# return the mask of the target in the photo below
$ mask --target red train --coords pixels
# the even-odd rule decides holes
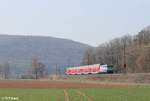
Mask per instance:
[[[91,74],[106,73],[113,73],[113,68],[109,66],[106,64],[107,65],[93,64],[95,65],[91,65],[83,66],[75,67],[67,68],[65,72],[66,75],[74,75],[87,74]]]

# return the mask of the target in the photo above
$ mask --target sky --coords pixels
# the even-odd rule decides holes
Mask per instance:
[[[150,0],[0,0],[0,34],[19,35],[28,35],[49,36],[70,39],[84,43],[94,46],[97,46],[110,40],[117,37],[120,37],[126,34],[130,34],[134,35],[138,33],[142,29],[150,24]]]

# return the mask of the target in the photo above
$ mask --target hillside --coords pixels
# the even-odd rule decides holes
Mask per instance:
[[[0,64],[4,64],[2,63],[8,62],[12,71],[14,71],[18,73],[23,73],[27,71],[31,67],[32,59],[35,58],[36,58],[43,63],[44,63],[49,72],[52,73],[55,69],[56,63],[59,67],[63,68],[67,67],[69,65],[77,65],[81,62],[84,52],[91,46],[70,40],[57,38],[50,37],[32,36],[16,36],[4,35],[0,35]]]
[[[106,43],[104,43],[93,49],[97,50],[95,51],[91,50],[91,49],[86,52],[84,56],[83,61],[82,63],[85,64],[85,65],[90,63],[91,64],[99,63],[113,65],[116,73],[149,73],[150,71],[150,26],[147,27],[141,30],[135,35],[127,35],[117,38],[113,39]],[[87,59],[90,60],[87,64]]]

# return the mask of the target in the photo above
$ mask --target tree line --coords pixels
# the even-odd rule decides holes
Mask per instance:
[[[14,78],[23,79],[36,79],[45,78],[48,74],[47,70],[46,69],[44,64],[37,59],[39,58],[33,58],[32,61],[30,69],[29,67],[28,70],[29,72],[24,74],[20,74],[20,77],[16,77]],[[10,62],[5,62],[2,64],[0,64],[0,79],[11,79],[13,74],[12,75],[12,71],[10,67],[11,67],[9,63]],[[14,71],[16,71],[15,69]]]
[[[88,49],[84,55],[83,59],[81,64],[84,65],[96,64],[97,63],[104,64],[113,65],[115,72],[118,73],[126,72],[131,73],[146,72],[150,72],[150,31],[145,29],[141,31],[136,35],[126,35],[122,37],[118,38],[116,38],[110,41],[100,45],[97,47]]]
[[[0,79],[9,79],[10,73],[10,67],[8,62],[4,62],[6,63],[0,64]]]

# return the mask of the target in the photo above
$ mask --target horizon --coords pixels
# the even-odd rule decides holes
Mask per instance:
[[[93,47],[98,47],[96,46],[95,46],[82,42],[71,39],[63,38],[53,36],[43,35],[44,36],[40,35],[31,35],[19,34],[21,35],[13,34],[0,34],[0,36],[10,36],[14,37],[12,36],[16,37],[14,36],[23,37],[35,37],[48,38],[53,38],[65,40],[69,40],[75,42],[86,45]]]

